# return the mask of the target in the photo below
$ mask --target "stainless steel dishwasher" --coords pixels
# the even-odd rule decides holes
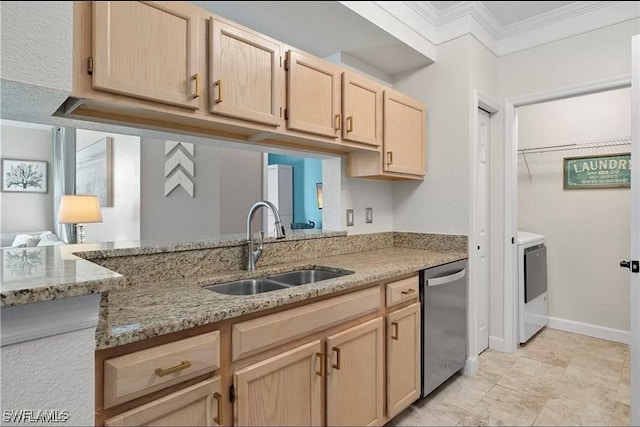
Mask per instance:
[[[420,271],[420,292],[422,327],[422,396],[426,396],[464,366],[467,350],[467,278],[466,271],[467,259]]]

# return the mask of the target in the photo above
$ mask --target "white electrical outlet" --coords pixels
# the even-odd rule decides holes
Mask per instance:
[[[373,209],[370,207],[365,209],[365,222],[368,223],[373,223]]]
[[[354,210],[352,209],[347,209],[346,212],[346,218],[347,226],[353,226],[354,224]]]

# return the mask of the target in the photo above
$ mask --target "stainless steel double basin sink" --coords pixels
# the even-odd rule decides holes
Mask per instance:
[[[309,268],[278,274],[218,284],[205,287],[205,289],[228,295],[252,295],[277,290],[284,289],[339,277],[353,273],[352,271],[335,269],[317,268]]]

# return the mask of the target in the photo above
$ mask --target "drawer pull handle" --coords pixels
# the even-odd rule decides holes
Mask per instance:
[[[218,88],[218,97],[214,99],[214,102],[217,104],[222,102],[222,81],[220,80],[218,80],[214,82],[214,86],[217,86]]]
[[[401,294],[404,295],[411,295],[416,292],[416,290],[412,288],[409,289],[401,291]]]
[[[193,78],[195,81],[195,93],[193,96],[194,99],[200,97],[200,75],[201,74],[197,73],[193,76]]]
[[[393,158],[392,153],[393,152],[389,151],[387,153],[387,165],[392,165],[393,163]]]
[[[165,369],[158,368],[155,370],[155,374],[160,377],[163,377],[170,374],[175,373],[180,371],[191,367],[191,362],[189,361],[182,361],[182,363],[178,365]]]
[[[217,416],[212,420],[218,425],[222,425],[222,396],[220,393],[216,392],[213,397],[216,399],[217,403]]]
[[[346,118],[347,126],[347,130],[346,128],[347,133],[352,132],[353,130],[353,118],[354,117],[350,116]]]
[[[399,338],[399,326],[397,322],[393,322],[391,323],[393,330],[393,332],[391,338],[394,340],[398,340]]]
[[[337,370],[340,370],[340,364],[341,366],[340,359],[340,355],[341,351],[339,347],[333,347],[332,349],[334,353],[335,351],[336,357],[336,363],[331,365],[333,366],[332,367]]]
[[[341,130],[342,126],[341,114],[337,114],[335,117],[335,129],[337,130]]]
[[[317,352],[316,355],[320,362],[320,366],[319,370],[316,371],[316,375],[320,376],[320,377],[324,376],[324,370],[325,366],[324,353],[320,352]]]

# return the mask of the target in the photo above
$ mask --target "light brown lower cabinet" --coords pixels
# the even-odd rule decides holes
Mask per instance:
[[[234,384],[236,391],[236,398],[234,416],[234,425],[247,426],[322,426],[322,377],[324,372],[321,340],[316,340],[234,372]]]
[[[130,410],[106,420],[104,425],[109,426],[214,426],[220,425],[218,409],[222,403],[221,386],[220,376],[205,380],[196,384]]]
[[[416,303],[387,314],[387,341],[386,345],[387,359],[387,418],[392,418],[420,397],[421,380],[420,375],[420,304]]]
[[[327,337],[327,426],[345,426],[349,425],[366,426],[382,425],[383,421],[383,354],[384,348],[383,335],[383,319],[380,317]]]

